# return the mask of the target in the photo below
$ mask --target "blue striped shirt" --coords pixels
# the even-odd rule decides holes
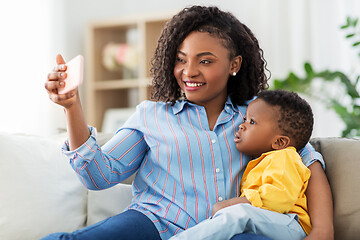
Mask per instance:
[[[128,120],[102,148],[96,143],[95,130],[90,126],[91,136],[84,144],[74,151],[68,151],[68,142],[64,147],[64,152],[70,159],[70,163],[88,189],[105,189],[123,181],[137,171],[133,184],[133,200],[129,208],[138,210],[150,218],[157,228],[162,239],[168,239],[176,233],[193,226],[203,220],[210,217],[212,206],[217,202],[239,195],[239,186],[242,174],[250,158],[246,155],[237,151],[233,140],[240,124],[243,122],[247,106],[235,106],[229,98],[212,131],[210,131],[205,108],[183,100],[177,102],[172,107],[170,103],[145,101],[138,105],[136,111]],[[308,166],[318,159],[323,164],[321,155],[313,150],[310,144],[302,152],[303,162]]]

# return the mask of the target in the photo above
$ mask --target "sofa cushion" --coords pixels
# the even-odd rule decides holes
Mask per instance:
[[[0,239],[12,240],[19,239],[35,240],[45,236],[49,233],[63,231],[72,231],[85,226],[86,218],[87,191],[77,178],[70,166],[67,159],[61,154],[61,145],[65,139],[65,135],[61,135],[56,138],[8,134],[0,134],[0,188],[2,192],[0,196]]]
[[[118,184],[110,188],[99,191],[88,191],[88,214],[87,225],[91,225],[100,221],[104,219],[115,215],[121,212],[126,209],[128,205],[130,205],[132,197],[132,186],[127,184]]]
[[[326,172],[332,191],[334,203],[334,217],[335,239],[354,239],[360,236],[360,183],[360,140],[339,138],[316,138],[311,141],[315,148],[322,153],[326,164]]]

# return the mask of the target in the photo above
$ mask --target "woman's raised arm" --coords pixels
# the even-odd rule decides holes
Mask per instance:
[[[69,136],[69,144],[70,150],[74,150],[83,144],[89,138],[90,134],[87,124],[85,120],[85,116],[82,108],[79,95],[78,88],[70,91],[64,94],[59,94],[58,91],[59,88],[63,88],[65,85],[64,79],[66,78],[66,64],[62,56],[59,54],[56,58],[57,66],[53,70],[53,72],[49,73],[45,86],[48,92],[50,99],[55,103],[63,107],[66,115],[67,125]]]

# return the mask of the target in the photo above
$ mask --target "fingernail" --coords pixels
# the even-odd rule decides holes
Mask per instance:
[[[64,82],[60,82],[60,84],[59,82],[60,86],[64,86]]]
[[[64,73],[60,73],[60,76],[63,77],[64,77],[65,74]]]
[[[60,70],[64,70],[65,68],[65,66],[63,64],[59,66]]]

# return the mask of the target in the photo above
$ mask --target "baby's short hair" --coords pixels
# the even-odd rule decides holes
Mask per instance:
[[[302,98],[296,93],[278,89],[279,90],[273,90],[263,91],[258,94],[258,99],[264,100],[267,104],[280,107],[280,115],[278,121],[278,126],[281,131],[283,131],[283,134],[289,137],[294,147],[298,150],[302,149],[307,143],[310,139],[312,133],[314,120],[312,110],[310,105]]]

